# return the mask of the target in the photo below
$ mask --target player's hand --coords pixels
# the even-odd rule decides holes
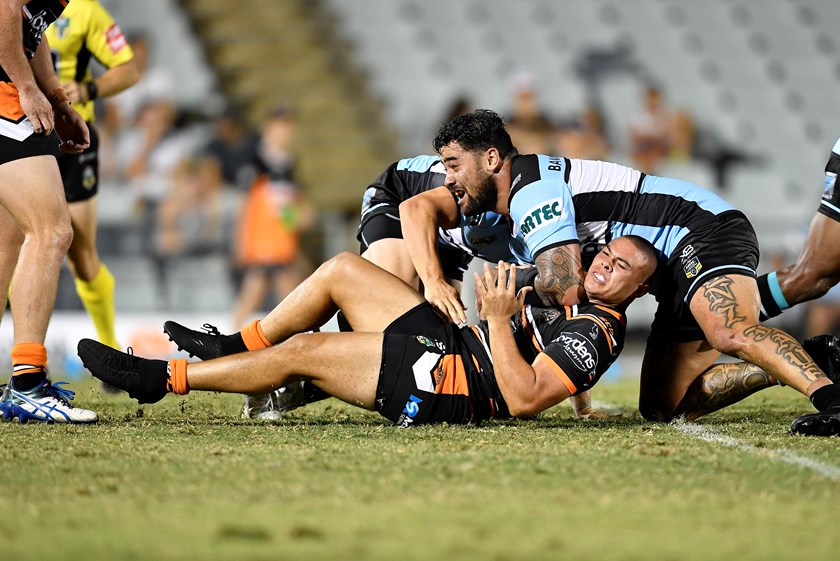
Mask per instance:
[[[438,312],[450,321],[457,324],[465,324],[467,320],[465,312],[466,308],[461,299],[460,294],[456,289],[444,281],[432,282],[424,287],[424,297]]]
[[[590,391],[587,390],[571,397],[570,400],[572,407],[577,418],[584,419],[601,419],[608,418],[612,415],[597,410],[592,407]]]
[[[87,86],[79,82],[73,81],[62,83],[62,87],[72,103],[86,103],[88,100],[88,91]]]
[[[55,129],[61,141],[60,150],[65,153],[80,153],[90,146],[90,135],[87,125],[84,120],[74,108],[68,102],[57,104],[55,109],[56,113],[55,120]]]
[[[484,275],[475,274],[476,290],[477,299],[481,302],[481,313],[487,320],[496,319],[502,319],[506,321],[524,305],[524,300],[531,287],[525,287],[516,295],[516,265],[508,265],[500,260],[495,271],[488,264],[484,264]],[[497,282],[497,279],[504,279],[508,268],[507,282]]]
[[[37,88],[28,88],[19,91],[19,99],[21,107],[33,126],[35,133],[47,135],[51,133],[54,127],[53,111],[51,106],[45,95]]]

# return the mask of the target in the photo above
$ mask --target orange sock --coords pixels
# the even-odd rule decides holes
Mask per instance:
[[[187,359],[174,359],[169,361],[167,371],[168,369],[169,379],[167,385],[167,390],[178,395],[186,395],[190,392],[187,376],[187,368],[188,364]]]
[[[246,326],[240,333],[245,344],[248,350],[259,350],[272,346],[270,341],[266,337],[260,325],[260,320],[255,320]]]
[[[11,350],[11,356],[13,367],[13,376],[35,373],[44,370],[47,362],[47,351],[44,345],[40,343],[16,343]]]

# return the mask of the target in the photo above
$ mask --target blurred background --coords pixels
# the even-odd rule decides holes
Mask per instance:
[[[840,13],[834,0],[302,0],[102,0],[133,45],[144,74],[136,87],[97,104],[103,182],[99,192],[99,249],[116,279],[117,330],[123,346],[134,345],[137,354],[166,355],[170,350],[160,330],[163,319],[216,323],[223,331],[237,329],[250,315],[269,308],[319,263],[343,250],[358,251],[355,235],[363,191],[387,165],[399,158],[432,152],[431,142],[442,120],[481,106],[504,114],[519,150],[616,161],[656,174],[686,179],[713,190],[745,212],[756,226],[762,250],[762,272],[794,261],[821,196],[825,161],[840,132]],[[79,370],[73,351],[77,339],[94,332],[65,270],[47,343],[53,363],[64,359],[67,371]],[[786,312],[776,323],[798,335],[834,330],[840,311],[840,296],[831,293],[821,301]],[[649,296],[634,304],[629,313],[633,340],[642,342],[656,302]],[[255,266],[252,257],[266,238],[272,240],[277,267]],[[266,207],[283,217],[283,231],[272,231],[258,215]],[[0,347],[11,345],[11,317],[0,327]],[[260,172],[268,172],[268,184],[254,180]]]

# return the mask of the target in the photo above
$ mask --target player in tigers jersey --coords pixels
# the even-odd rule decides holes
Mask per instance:
[[[95,412],[72,407],[69,402],[74,393],[51,383],[46,377],[47,351],[43,344],[54,304],[60,267],[73,236],[70,219],[61,189],[61,179],[56,161],[58,150],[77,153],[89,147],[89,134],[84,120],[72,107],[52,67],[48,42],[42,37],[46,27],[60,15],[68,2],[61,0],[5,0],[0,3],[0,241],[0,313],[4,310],[12,273],[15,277],[10,296],[14,318],[14,345],[11,350],[13,375],[0,397],[0,418],[7,420],[80,423],[96,422]]]
[[[820,369],[792,336],[759,323],[759,291],[754,277],[760,249],[753,229],[745,215],[712,193],[696,185],[676,179],[648,176],[634,169],[608,162],[576,160],[553,156],[516,154],[501,118],[490,110],[478,110],[444,123],[434,143],[447,169],[447,184],[466,216],[492,210],[510,217],[512,237],[523,242],[527,250],[517,257],[539,268],[534,290],[543,296],[574,298],[581,292],[580,273],[583,249],[626,234],[639,235],[654,244],[664,263],[654,291],[659,303],[647,344],[641,372],[640,412],[649,420],[668,421],[680,415],[699,416],[735,402],[760,389],[782,383],[807,396],[822,415],[807,417],[805,425],[795,420],[791,428],[795,433],[819,435],[840,434],[840,387]],[[742,359],[734,373],[715,362],[722,352]],[[718,388],[734,386],[737,391],[718,392]],[[546,290],[552,285],[560,285],[562,290]]]
[[[100,341],[118,349],[114,323],[114,277],[100,260],[96,247],[96,196],[99,185],[99,138],[94,125],[94,99],[112,96],[135,84],[139,78],[132,51],[119,27],[98,0],[73,0],[58,19],[48,27],[46,33],[52,52],[54,64],[60,80],[71,101],[88,124],[91,140],[90,147],[80,154],[63,154],[58,159],[74,232],[73,241],[68,251],[68,265],[75,279],[76,290],[84,306],[94,323]],[[107,70],[94,80],[90,67],[93,58]]]
[[[297,380],[311,380],[317,387],[350,404],[378,412],[399,426],[441,422],[473,424],[492,417],[530,417],[594,385],[620,352],[624,341],[625,310],[629,303],[644,292],[657,264],[656,250],[642,238],[629,236],[613,240],[595,259],[584,283],[589,302],[559,309],[522,305],[527,289],[516,293],[516,265],[511,265],[508,283],[502,261],[494,273],[488,265],[483,276],[475,274],[483,321],[476,326],[460,328],[442,319],[419,293],[394,276],[358,256],[346,252],[327,262],[264,318],[231,335],[208,334],[182,328],[176,344],[197,350],[208,361],[188,364],[186,359],[163,361],[147,360],[117,351],[87,338],[79,342],[79,356],[95,377],[123,389],[140,402],[155,403],[168,393],[187,394],[190,389],[244,393],[266,392]],[[351,333],[304,333],[326,322],[340,308],[355,331]]]

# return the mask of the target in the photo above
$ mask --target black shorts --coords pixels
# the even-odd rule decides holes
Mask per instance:
[[[826,172],[823,195],[818,210],[818,212],[836,221],[840,221],[840,186],[837,182],[837,176],[840,175],[840,155],[832,152],[829,161],[826,166]]]
[[[385,331],[381,367],[376,396],[376,411],[399,426],[405,428],[418,424],[442,423],[465,424],[478,421],[476,408],[470,396],[469,371],[471,358],[464,350],[461,332],[455,325],[442,320],[428,303],[422,303],[393,322]],[[492,400],[495,408],[480,416],[508,416],[507,408],[500,399]]]
[[[22,141],[20,141],[0,135],[0,165],[8,162],[31,157],[46,155],[51,155],[58,158],[60,154],[59,147],[59,140],[56,134],[53,133],[47,136],[37,134],[33,134]]]
[[[360,254],[364,253],[374,242],[383,239],[403,239],[399,214],[398,205],[380,206],[372,213],[364,218],[358,230],[357,238],[360,243]],[[439,243],[437,248],[443,271],[446,278],[462,282],[466,271],[473,258],[470,254],[458,248]]]
[[[94,197],[98,191],[99,172],[98,155],[99,139],[95,127],[88,123],[90,134],[90,147],[80,154],[61,154],[58,158],[58,162],[64,187],[67,203],[81,202]]]
[[[689,304],[694,294],[708,281],[726,275],[742,275],[754,278],[759,259],[759,248],[756,235],[749,221],[740,211],[730,211],[718,215],[714,221],[706,226],[690,233],[679,244],[661,273],[657,283],[656,296],[659,303],[648,340],[648,347],[666,345],[676,342],[698,341],[706,338],[690,309]]]

